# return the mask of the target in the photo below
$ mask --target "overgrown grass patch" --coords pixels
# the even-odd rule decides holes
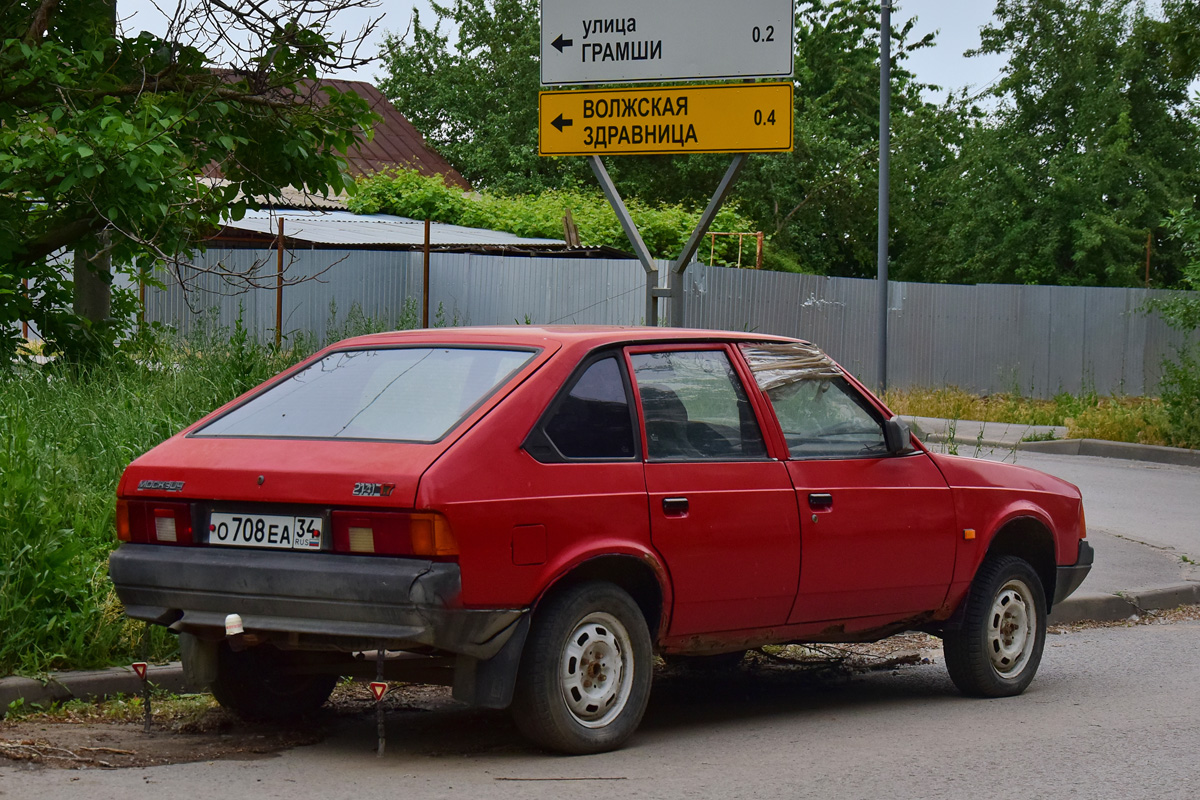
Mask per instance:
[[[1013,393],[978,396],[956,387],[936,389],[889,390],[883,399],[896,414],[935,417],[956,420],[972,420],[1020,424],[1066,426],[1068,438],[1090,438],[1158,445],[1173,444],[1167,433],[1167,416],[1161,401],[1156,398],[1104,397],[1091,393],[1076,395],[1062,393],[1051,399],[1036,399]]]
[[[142,625],[126,619],[107,577],[107,556],[114,546],[115,487],[124,468],[133,459],[192,422],[298,360],[306,350],[280,351],[254,343],[241,326],[232,330],[208,330],[181,341],[149,335],[88,366],[62,362],[16,365],[0,374],[0,582],[0,674],[35,674],[59,668],[88,668],[128,662],[141,653]],[[151,638],[150,658],[170,657],[175,640],[159,628]]]

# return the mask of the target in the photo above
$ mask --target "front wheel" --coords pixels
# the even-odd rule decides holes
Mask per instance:
[[[550,749],[571,754],[596,753],[616,749],[631,736],[642,719],[648,700],[652,674],[652,646],[645,617],[629,595],[614,584],[595,582],[574,586],[548,600],[537,610],[520,665],[512,710],[517,727],[530,739]]]
[[[1029,563],[1017,557],[1006,556],[987,560],[981,565],[969,592],[961,630],[946,633],[943,639],[944,654],[948,672],[955,685],[966,695],[984,697],[1014,696],[1023,692],[1032,680],[1040,663],[1046,632],[1046,598],[1040,578]]]

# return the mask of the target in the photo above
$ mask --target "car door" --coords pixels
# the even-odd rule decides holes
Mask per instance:
[[[919,449],[891,455],[886,449],[882,414],[824,353],[810,344],[745,345],[741,349],[759,387],[769,399],[788,448],[786,467],[794,486],[801,517],[803,559],[797,600],[788,620],[794,623],[875,616],[902,618],[940,607],[952,578],[956,543],[956,520],[950,490],[930,456]]]
[[[725,345],[630,347],[627,352],[639,402],[652,540],[670,572],[674,595],[670,635],[675,636],[780,625],[786,621],[795,596],[799,575],[799,523],[794,493],[785,464],[768,457],[761,426]]]

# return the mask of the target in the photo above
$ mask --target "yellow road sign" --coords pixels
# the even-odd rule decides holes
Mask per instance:
[[[539,93],[539,156],[625,154],[665,154],[691,152],[769,152],[790,151],[793,147],[792,83],[738,84],[545,92]]]

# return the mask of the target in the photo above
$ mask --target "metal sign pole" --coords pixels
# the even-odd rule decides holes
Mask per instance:
[[[668,287],[672,303],[670,311],[670,327],[680,327],[684,326],[683,289],[682,275],[692,260],[703,237],[711,225],[747,160],[747,153],[740,153],[735,155],[730,165],[698,222],[692,234],[677,259],[673,262],[669,277],[670,283]]]
[[[890,66],[891,48],[890,34],[891,14],[890,0],[886,0],[881,7],[880,123],[877,278],[878,286],[878,366],[876,387],[880,393],[887,390],[888,313],[888,273],[890,196],[890,94],[891,72]]]
[[[657,304],[655,293],[658,287],[658,272],[657,267],[634,222],[599,156],[588,156],[589,163],[601,187],[646,273],[647,283],[645,320],[644,325],[651,326],[658,326]]]

